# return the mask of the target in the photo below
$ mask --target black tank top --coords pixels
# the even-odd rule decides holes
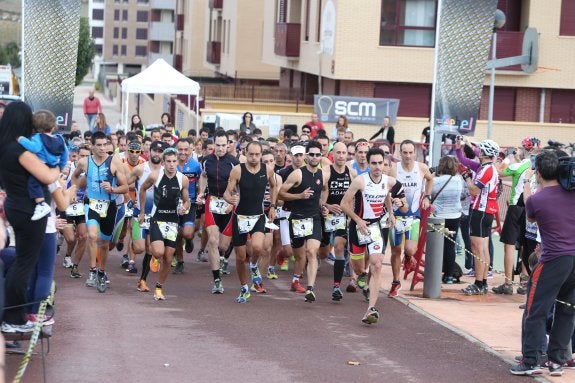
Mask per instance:
[[[278,173],[281,176],[282,182],[285,182],[291,173],[295,170],[292,164],[290,166],[282,168]],[[292,201],[284,201],[283,206],[283,210],[287,211],[291,211],[291,209]]]
[[[349,171],[349,169],[346,165],[343,173],[337,173],[332,164],[330,167],[330,177],[328,183],[328,189],[329,191],[327,200],[327,204],[335,204],[339,205],[345,193],[349,189],[351,182],[351,177]]]
[[[169,178],[163,173],[160,180],[156,182],[154,189],[154,205],[152,213],[153,218],[157,221],[170,222],[179,222],[179,217],[177,213],[177,208],[181,195],[181,189],[180,182],[177,178],[182,176],[176,173],[173,178]]]
[[[323,179],[322,172],[319,168],[315,173],[311,173],[306,166],[301,168],[302,176],[302,182],[296,187],[292,187],[288,192],[295,194],[302,192],[309,187],[314,193],[309,199],[293,200],[290,206],[292,214],[292,217],[301,218],[305,218],[319,216],[321,212],[319,203],[322,189],[323,187]]]
[[[236,211],[237,214],[246,215],[256,215],[263,214],[263,201],[267,183],[268,183],[266,166],[260,165],[260,170],[254,174],[249,171],[244,163],[240,164],[241,170],[241,174],[239,182],[240,199]]]

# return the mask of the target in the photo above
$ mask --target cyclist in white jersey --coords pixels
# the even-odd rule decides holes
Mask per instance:
[[[390,231],[390,240],[392,248],[391,261],[393,280],[388,296],[393,297],[397,296],[398,292],[401,288],[401,284],[399,280],[400,275],[401,257],[401,248],[403,237],[405,237],[404,254],[405,252],[404,263],[407,268],[411,263],[411,258],[415,253],[419,236],[420,208],[425,209],[429,207],[430,199],[433,186],[433,176],[426,164],[416,161],[415,145],[413,141],[409,140],[404,140],[400,145],[400,151],[401,161],[396,164],[395,173],[391,173],[403,186],[408,207],[408,211],[405,213],[401,212],[398,207],[395,207],[396,220],[395,225]],[[420,202],[422,195],[426,196],[420,206]]]

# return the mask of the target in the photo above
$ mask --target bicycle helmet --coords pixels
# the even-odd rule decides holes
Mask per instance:
[[[499,146],[496,142],[492,140],[487,139],[480,142],[479,147],[480,149],[486,156],[493,157],[498,155],[500,150]]]
[[[523,139],[521,143],[524,149],[528,150],[529,151],[535,148],[539,148],[540,144],[540,140],[534,137],[527,137]]]

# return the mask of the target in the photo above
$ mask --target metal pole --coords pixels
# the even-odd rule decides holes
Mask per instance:
[[[487,138],[491,140],[492,132],[493,115],[494,101],[494,97],[495,75],[495,66],[492,66],[490,74],[489,102],[488,115],[488,119]],[[494,61],[496,58],[497,34],[496,30],[494,27],[492,38],[492,52],[491,59]]]
[[[441,277],[443,262],[443,251],[444,239],[442,233],[438,230],[444,226],[444,219],[440,218],[430,217],[428,219],[428,224],[434,228],[427,232],[426,243],[426,251],[424,275],[423,297],[434,299],[440,298],[441,292]]]

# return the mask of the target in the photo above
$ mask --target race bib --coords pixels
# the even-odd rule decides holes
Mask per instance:
[[[84,204],[81,202],[76,202],[72,204],[66,209],[66,215],[69,216],[80,216],[84,215]]]
[[[100,200],[90,199],[89,202],[89,208],[99,214],[101,218],[105,218],[107,216],[107,212],[109,205],[110,201],[108,200]]]
[[[295,238],[300,238],[309,236],[313,234],[313,218],[307,218],[303,219],[296,219],[292,220],[292,226],[293,234]]]
[[[140,228],[143,229],[149,229],[150,227],[150,223],[151,215],[145,213],[143,222],[140,224]]]
[[[258,220],[260,219],[261,215],[252,215],[254,216],[241,215],[237,214],[238,229],[240,234],[245,234],[251,232],[253,229]]]
[[[324,223],[325,232],[333,232],[337,230],[345,230],[346,228],[346,218],[344,214],[331,214],[331,213],[326,216]]]
[[[158,226],[164,239],[165,240],[172,241],[176,241],[177,236],[178,232],[178,225],[177,223],[169,222],[157,221]]]
[[[222,198],[215,197],[210,195],[209,211],[215,214],[226,214],[227,207],[228,205],[226,201]]]
[[[395,228],[396,233],[403,233],[411,229],[414,219],[413,217],[396,217]]]
[[[379,222],[380,222],[380,227],[383,229],[389,228],[390,224],[389,219],[389,212],[386,212],[381,218]]]
[[[375,242],[380,242],[382,239],[380,227],[378,221],[367,226],[368,231],[367,235],[362,234],[357,226],[358,244],[361,245],[366,245]]]
[[[126,205],[125,214],[125,218],[132,218],[133,216],[133,208],[128,208]]]

